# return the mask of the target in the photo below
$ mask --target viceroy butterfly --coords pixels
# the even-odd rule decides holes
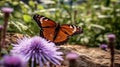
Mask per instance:
[[[78,27],[74,25],[65,24],[61,25],[50,19],[41,15],[35,14],[33,17],[34,20],[36,21],[40,28],[40,36],[57,44],[58,45],[65,43],[69,38],[69,36],[70,36],[82,33],[83,31],[81,27]]]

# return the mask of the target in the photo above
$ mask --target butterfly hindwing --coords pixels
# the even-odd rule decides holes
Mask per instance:
[[[58,44],[62,44],[67,41],[68,37],[68,35],[66,35],[60,28],[57,34],[55,39],[54,40],[55,43]]]
[[[48,40],[53,41],[53,40],[55,33],[54,34],[55,30],[54,28],[43,28],[43,31],[42,31],[44,38],[46,38]]]

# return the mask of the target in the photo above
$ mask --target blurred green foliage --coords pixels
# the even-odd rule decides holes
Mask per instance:
[[[120,1],[118,0],[82,0],[84,1],[76,0],[67,0],[69,1],[63,0],[51,0],[51,2],[38,3],[37,1],[29,0],[27,4],[21,1],[17,0],[2,0],[4,1],[0,1],[0,8],[5,7],[11,7],[15,10],[14,11],[11,15],[9,22],[8,32],[15,32],[20,33],[26,35],[34,36],[35,35],[39,35],[39,28],[35,22],[32,18],[33,15],[37,13],[41,15],[43,15],[52,19],[61,24],[74,24],[83,28],[84,30],[83,34],[74,36],[75,37],[70,38],[68,42],[72,44],[81,44],[89,46],[98,46],[102,43],[107,43],[107,39],[106,35],[110,33],[114,33],[116,36],[117,37],[116,42],[116,47],[119,48],[120,48],[120,40],[119,42],[120,36],[119,37],[120,31]],[[4,23],[3,22],[3,14],[4,13],[0,12],[0,24]]]

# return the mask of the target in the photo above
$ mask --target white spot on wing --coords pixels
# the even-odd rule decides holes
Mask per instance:
[[[46,17],[42,17],[41,19],[40,17],[40,21],[42,24],[42,20]]]
[[[48,19],[45,19],[46,22]]]
[[[76,26],[73,25],[74,30],[73,31],[74,33],[77,29]]]
[[[70,24],[70,28],[74,28],[71,26]]]

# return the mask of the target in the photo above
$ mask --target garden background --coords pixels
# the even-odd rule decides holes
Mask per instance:
[[[39,28],[33,19],[33,15],[37,13],[41,15],[43,15],[53,20],[58,23],[63,24],[73,24],[82,27],[84,31],[84,33],[80,35],[75,36],[69,39],[68,43],[73,44],[85,45],[94,47],[98,46],[103,43],[107,43],[106,36],[109,33],[114,33],[116,36],[116,48],[120,49],[120,40],[119,42],[120,36],[119,37],[120,31],[120,1],[118,0],[80,0],[42,0],[34,0],[36,1],[31,0],[25,1],[27,0],[2,0],[4,1],[0,1],[0,8],[5,7],[10,7],[14,9],[14,10],[10,16],[8,28],[7,32],[10,33],[19,33],[30,36],[39,35]],[[4,13],[0,12],[0,24],[3,24],[3,14]]]
[[[6,44],[3,40],[2,42],[2,37],[4,41],[4,35],[3,33],[0,37],[1,42],[0,45],[0,57],[2,60],[2,56],[9,54],[10,50],[12,49],[14,53],[15,45],[13,48],[13,43],[16,43],[17,39],[22,38],[25,36],[29,37],[33,37],[33,42],[34,40],[35,36],[39,36],[40,30],[39,26],[36,23],[33,18],[34,15],[37,14],[42,15],[49,18],[62,25],[63,24],[70,24],[78,26],[82,28],[83,29],[83,33],[79,35],[71,36],[67,42],[62,46],[58,46],[61,47],[61,51],[65,54],[64,57],[72,51],[79,54],[82,57],[79,59],[80,63],[82,63],[78,65],[88,65],[86,66],[88,67],[92,65],[94,65],[91,67],[98,67],[103,65],[109,67],[110,63],[109,62],[112,58],[111,65],[112,63],[115,64],[115,67],[119,67],[120,65],[120,61],[119,63],[120,57],[120,50],[119,52],[120,46],[120,20],[120,1],[118,0],[1,0],[0,3],[0,33],[5,30],[5,27],[2,28],[3,24],[4,26],[7,18],[9,17],[5,16],[5,9],[2,8],[8,7],[12,9],[11,10],[7,10],[10,15],[8,22],[7,28],[6,39],[5,38]],[[112,34],[112,41],[110,41],[109,36],[107,35]],[[47,61],[54,62],[52,59],[51,61],[48,57]],[[99,46],[103,49],[104,50],[102,50],[98,48]],[[25,44],[28,42],[23,42],[23,46]],[[53,52],[54,50],[56,51],[57,49],[55,48],[54,47]],[[60,56],[62,54],[58,52]],[[53,59],[57,61],[55,58],[51,58]],[[37,65],[35,64],[34,64],[34,67]],[[115,52],[114,49],[114,45],[115,47]],[[43,56],[42,58],[45,57],[47,56]],[[0,66],[1,64],[1,60],[0,61]],[[47,47],[51,47],[53,46],[49,46]],[[115,63],[114,63],[114,59],[115,59]],[[67,64],[67,66],[71,66],[69,65]],[[52,55],[49,56],[53,57]],[[64,60],[66,61],[65,57]],[[18,44],[20,44],[19,41]],[[76,56],[77,58],[79,57],[77,56]],[[59,60],[61,60],[60,57]],[[103,46],[100,45],[105,45]],[[59,61],[58,64],[60,63]],[[67,62],[62,62],[65,63]],[[115,42],[114,40],[115,38]],[[115,57],[114,55],[115,53]],[[92,60],[91,58],[92,56]],[[86,61],[87,59],[87,63]]]

